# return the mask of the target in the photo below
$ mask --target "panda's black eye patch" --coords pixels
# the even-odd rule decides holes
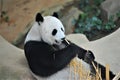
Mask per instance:
[[[63,28],[60,29],[64,32]]]
[[[52,35],[55,36],[57,32],[57,30],[55,28],[52,32]]]

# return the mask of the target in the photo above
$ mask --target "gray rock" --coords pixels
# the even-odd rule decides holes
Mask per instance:
[[[120,11],[120,0],[107,0],[103,2],[100,7],[101,7],[102,13],[104,19],[108,20],[111,15],[116,15],[117,12]],[[113,19],[116,20],[118,18],[116,17]]]
[[[42,15],[46,16],[54,14],[52,13],[55,12],[61,13],[61,9],[62,11],[66,5],[67,6],[73,3],[75,1],[73,0],[66,0],[66,3],[62,4],[63,5],[59,4],[61,5],[56,5],[42,10],[40,10],[40,13],[42,13]],[[59,18],[61,18],[60,16]]]
[[[74,28],[73,21],[75,18],[76,20],[81,13],[82,15],[82,10],[81,12],[78,8],[74,7],[71,7],[67,10],[66,11],[62,18],[61,19],[62,22],[65,27],[66,33],[67,34],[68,34],[72,33]],[[65,11],[65,10],[64,9],[64,11]]]
[[[23,46],[24,40],[27,34],[31,28],[34,22],[35,21],[31,21],[25,28],[23,31],[24,32],[19,33],[19,34],[16,39],[12,42],[13,45],[18,46],[22,44]]]
[[[17,48],[9,43],[4,39],[0,36],[0,80],[34,80],[29,72],[29,70],[24,54],[23,50]]]

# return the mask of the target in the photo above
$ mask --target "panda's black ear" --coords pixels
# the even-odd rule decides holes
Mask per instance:
[[[41,21],[42,23],[44,20],[41,14],[42,13],[37,13],[36,16],[36,23],[37,21],[39,25]]]
[[[57,12],[54,12],[52,16],[57,17],[55,18],[59,18]]]

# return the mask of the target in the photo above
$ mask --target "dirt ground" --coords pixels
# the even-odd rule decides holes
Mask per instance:
[[[19,33],[23,31],[28,23],[34,19],[36,13],[43,9],[45,9],[49,7],[52,7],[53,6],[62,4],[70,0],[3,0],[3,7],[2,11],[6,11],[9,18],[9,21],[7,22],[0,20],[0,35],[1,35],[7,40],[10,42],[11,42],[16,39],[16,38],[19,34]],[[1,1],[0,3],[0,12],[1,10]]]

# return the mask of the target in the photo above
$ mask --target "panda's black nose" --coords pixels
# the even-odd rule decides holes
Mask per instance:
[[[61,40],[65,40],[65,36],[64,38],[61,38]]]

